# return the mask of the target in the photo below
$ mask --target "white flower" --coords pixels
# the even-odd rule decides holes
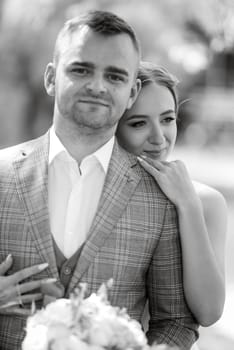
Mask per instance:
[[[27,335],[24,340],[22,345],[22,349],[25,350],[29,349],[34,350],[47,350],[49,345],[48,340],[48,328],[45,326],[40,324],[35,327],[28,326],[27,331]]]
[[[83,284],[70,299],[59,299],[44,308],[28,318],[26,329],[26,336],[22,344],[22,350],[104,350],[108,349],[127,350],[165,350],[156,344],[152,348],[147,345],[147,341],[139,323],[129,317],[125,309],[121,309],[110,305],[107,299],[107,288],[111,286],[109,281],[108,284],[102,285],[97,293],[93,293],[87,298],[84,297],[85,287]]]
[[[73,320],[71,310],[71,304],[70,300],[66,299],[59,299],[55,302],[48,304],[46,308],[36,312],[33,316],[28,319],[30,326],[33,326],[39,324],[43,324],[47,326],[56,324],[57,323],[62,323],[69,327],[70,326],[72,325]]]

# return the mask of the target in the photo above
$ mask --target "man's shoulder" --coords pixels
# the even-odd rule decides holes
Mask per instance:
[[[139,184],[145,193],[149,192],[150,198],[158,200],[167,202],[168,205],[174,207],[174,204],[173,204],[162,190],[158,183],[153,176],[149,173],[141,166],[140,162],[139,161],[136,165],[135,170],[136,171],[140,174],[141,178],[141,180]]]
[[[8,164],[12,162],[18,158],[19,156],[31,153],[37,147],[41,144],[46,135],[44,135],[37,138],[27,141],[20,143],[19,144],[4,148],[0,150],[0,163],[3,165],[8,163]]]

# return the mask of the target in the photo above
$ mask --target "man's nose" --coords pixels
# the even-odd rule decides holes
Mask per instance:
[[[149,139],[149,142],[153,144],[157,144],[159,145],[163,143],[165,139],[163,130],[160,124],[161,123],[156,123],[154,124],[153,124],[151,132]]]
[[[106,90],[105,82],[102,76],[98,75],[97,75],[93,77],[92,77],[88,83],[87,83],[86,87],[89,92],[95,95],[103,94],[107,91]]]

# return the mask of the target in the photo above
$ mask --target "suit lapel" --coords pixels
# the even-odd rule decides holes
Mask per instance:
[[[121,216],[131,197],[141,177],[132,169],[136,163],[136,158],[132,156],[119,147],[117,143],[115,145],[106,177],[104,187],[95,218],[92,224],[88,238],[84,246],[79,259],[68,289],[67,295],[72,291],[88,268],[93,261],[96,255],[109,235],[112,231],[118,220]]]
[[[28,220],[29,229],[32,234],[32,239],[34,243],[42,262],[48,262],[50,271],[52,275],[58,278],[58,274],[50,229],[48,205],[48,154],[49,134],[47,134],[38,139],[26,144],[24,148],[21,151],[19,157],[13,164],[15,171],[17,189],[25,210],[25,215]]]

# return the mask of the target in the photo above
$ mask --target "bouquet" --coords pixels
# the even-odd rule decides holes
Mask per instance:
[[[52,303],[47,305],[44,309],[38,311],[28,318],[26,328],[26,336],[22,345],[22,350],[115,350],[167,350],[169,347],[157,345],[150,347],[147,343],[145,335],[137,321],[130,318],[125,309],[111,306],[107,298],[107,289],[111,284],[110,280],[107,284],[103,284],[98,291],[85,298],[85,292],[86,288],[83,283],[69,299],[59,299]]]

